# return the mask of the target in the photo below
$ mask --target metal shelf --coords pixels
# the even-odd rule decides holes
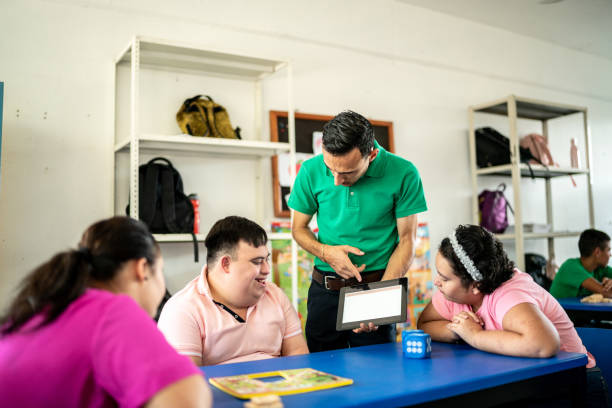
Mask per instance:
[[[277,71],[286,66],[286,61],[281,61],[261,58],[245,55],[223,52],[212,49],[202,49],[197,46],[186,43],[169,42],[164,40],[140,36],[136,38],[140,41],[139,53],[140,65],[151,68],[164,68],[174,70],[185,70],[194,72],[236,77],[251,80],[260,79]],[[132,44],[130,43],[116,61],[117,64],[130,64],[132,56]]]
[[[162,243],[192,242],[193,240],[192,235],[188,234],[153,234],[153,235],[157,242]],[[288,240],[292,239],[291,233],[267,232],[268,238],[270,240]],[[196,234],[196,238],[198,242],[205,242],[206,234]]]
[[[479,224],[478,178],[485,176],[502,176],[511,178],[514,207],[514,218],[517,228],[514,233],[496,235],[500,240],[513,241],[515,246],[516,263],[519,269],[524,269],[524,241],[530,239],[548,239],[548,259],[555,258],[554,238],[577,237],[581,232],[569,231],[554,231],[553,218],[553,209],[552,178],[579,175],[586,176],[587,197],[589,224],[593,228],[594,222],[593,201],[590,166],[590,141],[586,107],[563,104],[510,95],[491,102],[470,106],[468,110],[469,128],[469,146],[472,181],[472,220],[474,224]],[[585,167],[580,169],[572,168],[548,167],[540,165],[528,165],[517,160],[520,155],[517,121],[519,118],[537,120],[541,122],[543,136],[548,140],[549,120],[574,114],[582,123],[585,153]],[[509,147],[512,155],[508,164],[484,168],[477,168],[475,127],[475,113],[486,113],[506,116],[509,121]],[[524,232],[521,184],[522,179],[530,177],[543,179],[545,190],[546,223],[554,232]]]
[[[555,231],[557,232],[537,233],[524,233],[524,239],[543,239],[552,238],[575,237],[581,235],[581,231]],[[515,236],[514,232],[509,234],[494,234],[500,240],[515,240]]]
[[[538,178],[550,178],[574,175],[589,174],[589,170],[587,169],[568,168],[556,167],[548,167],[541,165],[530,165],[533,172],[533,177]],[[506,164],[508,165],[494,166],[476,169],[476,175],[481,176],[511,176],[512,164]],[[519,169],[522,177],[531,177],[532,175],[527,164],[521,163]]]
[[[546,102],[534,99],[521,97],[512,95],[516,102],[516,117],[521,118],[540,120],[548,120],[576,113],[588,111],[586,107],[568,105],[564,104]],[[472,107],[475,112],[481,112],[508,116],[508,97],[495,101],[478,105]]]
[[[138,171],[142,152],[171,152],[221,155],[225,158],[259,160],[252,175],[256,196],[254,202],[257,222],[264,226],[266,214],[265,209],[273,202],[266,200],[263,173],[264,164],[270,156],[286,153],[290,155],[290,169],[295,169],[295,129],[293,95],[293,68],[290,60],[271,59],[266,56],[255,56],[179,42],[140,36],[135,36],[115,59],[114,82],[116,108],[120,93],[117,87],[117,75],[126,73],[116,68],[120,65],[129,69],[129,113],[124,120],[129,121],[129,136],[115,134],[114,159],[117,167],[117,153],[129,152],[129,178],[130,216],[138,220],[139,198]],[[248,133],[253,139],[243,140],[192,137],[187,135],[145,134],[141,132],[140,119],[141,111],[140,88],[146,84],[141,84],[141,72],[143,68],[171,73],[182,71],[210,78],[222,77],[234,81],[252,82],[253,100],[245,99],[244,104],[253,104],[253,126]],[[263,132],[263,79],[271,75],[277,76],[281,70],[286,74],[289,143],[269,142]],[[292,296],[293,304],[297,309],[297,244],[292,240],[291,244]],[[158,242],[192,242],[191,234],[154,234]],[[270,239],[291,239],[291,235],[277,234],[270,234]],[[205,236],[200,234],[196,237],[199,242],[204,241]],[[121,127],[116,125],[115,131]]]
[[[237,156],[267,157],[283,153],[287,153],[291,150],[289,143],[271,142],[264,141],[244,140],[227,139],[204,137],[196,137],[182,134],[173,136],[155,135],[144,135],[139,138],[139,147],[141,151],[170,150],[184,152],[203,152]],[[130,140],[126,140],[115,145],[115,152],[129,152]]]
[[[193,240],[192,235],[188,234],[152,234],[157,242],[161,243],[184,242],[192,242]],[[201,234],[196,234],[196,238],[198,242],[203,242],[205,239],[205,235]]]

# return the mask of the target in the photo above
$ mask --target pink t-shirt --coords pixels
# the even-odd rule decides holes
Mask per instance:
[[[56,320],[35,330],[30,330],[42,320],[41,315],[35,316],[17,332],[0,338],[0,405],[8,407],[102,407],[107,406],[140,407],[159,391],[169,385],[187,376],[202,373],[189,359],[176,353],[156,328],[155,323],[133,299],[125,295],[116,295],[104,290],[89,289],[73,302]]]
[[[502,322],[505,315],[510,309],[521,303],[530,303],[536,305],[553,324],[560,335],[561,350],[569,352],[584,353],[589,357],[587,367],[595,367],[594,357],[588,353],[568,316],[556,299],[542,287],[535,283],[531,276],[516,269],[514,275],[489,295],[485,295],[481,306],[476,313],[484,322],[484,330],[503,330]],[[471,311],[471,306],[464,304],[460,304],[447,300],[441,292],[437,291],[433,296],[432,303],[437,312],[447,320],[451,320],[453,316],[462,311]]]
[[[192,356],[201,357],[204,365],[213,365],[270,358],[280,356],[282,343],[284,339],[301,334],[301,323],[296,311],[283,291],[271,282],[267,282],[266,290],[258,302],[247,310],[246,320],[243,324],[221,306],[214,303],[210,291],[206,276],[203,272],[175,295],[164,306],[158,324],[170,344],[181,354]]]

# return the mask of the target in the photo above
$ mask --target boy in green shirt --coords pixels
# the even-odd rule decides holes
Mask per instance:
[[[593,229],[587,229],[580,234],[579,242],[580,258],[572,258],[565,261],[560,268],[554,279],[549,292],[556,298],[581,297],[596,293],[602,294],[606,297],[612,297],[612,269],[607,265],[610,258],[610,237],[604,232]]]

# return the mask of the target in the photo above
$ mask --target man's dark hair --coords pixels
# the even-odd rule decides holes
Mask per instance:
[[[339,114],[324,125],[322,143],[325,150],[333,155],[344,155],[357,147],[364,158],[371,152],[374,147],[374,131],[370,122],[364,116],[352,111],[348,110]]]
[[[586,258],[593,254],[596,248],[605,249],[606,243],[610,241],[610,237],[605,232],[594,229],[587,229],[582,232],[579,239],[578,245],[580,253],[580,256]]]
[[[455,231],[457,241],[482,275],[483,279],[475,284],[483,294],[490,294],[501,285],[512,277],[514,270],[514,263],[509,260],[501,242],[482,227],[475,225],[459,225]],[[456,274],[461,280],[463,287],[467,289],[474,280],[463,265],[454,250],[449,238],[444,238],[440,244],[439,251],[450,264]]]
[[[235,258],[235,249],[241,240],[255,247],[259,247],[267,243],[267,235],[264,229],[256,223],[246,218],[238,216],[229,216],[216,222],[209,232],[205,240],[205,245],[207,249],[207,264],[211,265],[217,260],[220,255],[228,254]]]

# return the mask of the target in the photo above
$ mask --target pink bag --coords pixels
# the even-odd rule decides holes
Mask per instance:
[[[547,141],[541,134],[532,133],[520,139],[520,146],[528,149],[533,157],[533,160],[528,161],[531,164],[541,164],[545,166],[552,166],[559,167],[558,163],[555,163],[548,147]]]

